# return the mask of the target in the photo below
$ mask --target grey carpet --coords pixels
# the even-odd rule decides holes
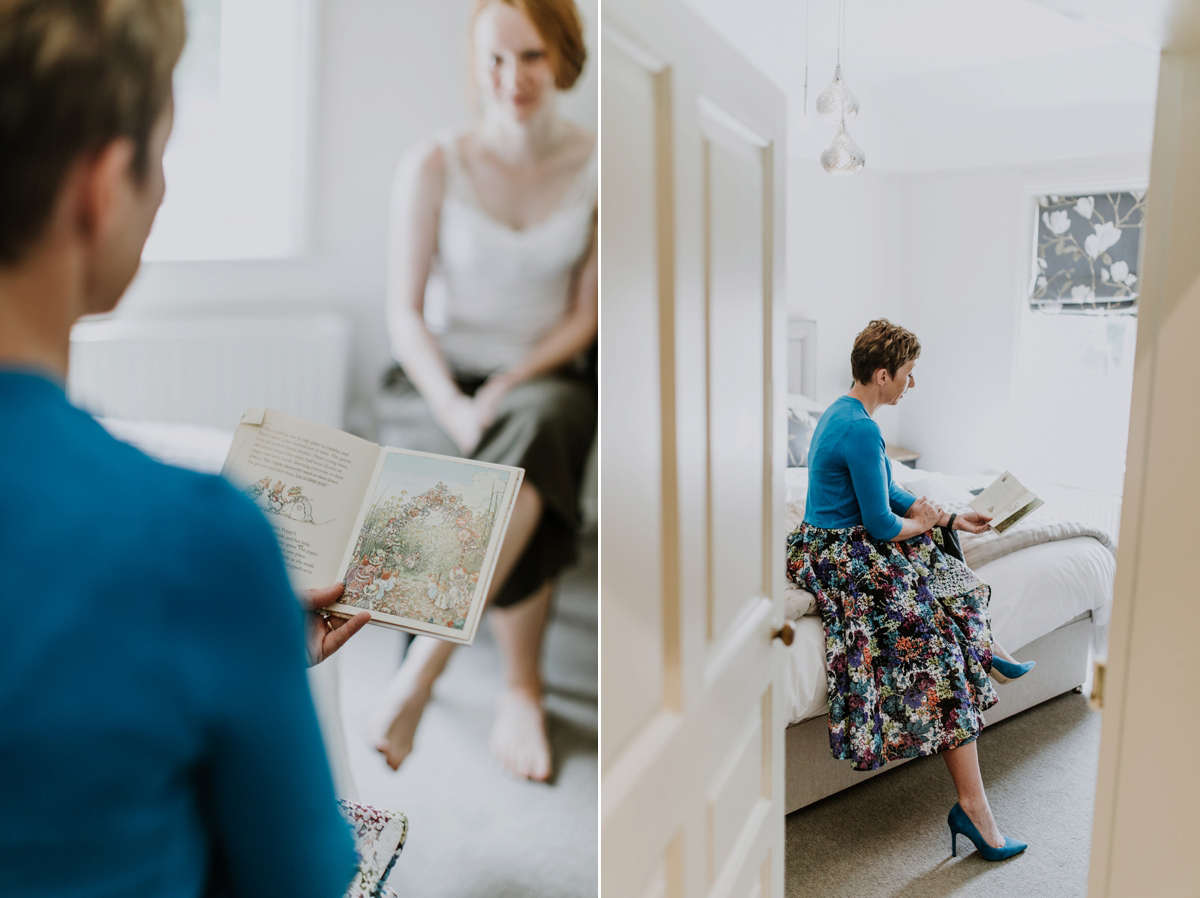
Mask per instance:
[[[597,575],[594,538],[588,542],[581,562],[562,579],[554,604],[544,654],[549,724],[556,771],[552,784],[535,784],[510,776],[492,759],[487,746],[494,697],[500,680],[500,661],[485,617],[473,647],[458,649],[436,687],[419,729],[414,751],[397,772],[392,772],[362,736],[367,715],[397,663],[402,636],[382,628],[368,627],[343,649],[341,692],[350,763],[363,802],[404,811],[410,822],[410,839],[389,882],[401,895],[434,898],[580,898],[597,895]]]
[[[958,839],[959,858],[951,858],[946,814],[957,799],[944,761],[936,757],[917,760],[788,815],[786,822],[786,895],[810,898],[923,898],[1036,896],[1040,898],[1081,898],[1085,896],[1100,735],[1100,715],[1089,710],[1085,696],[1068,693],[985,729],[978,743],[981,768],[990,803],[1003,833],[1031,845],[1023,854],[1002,862],[985,862],[963,836]]]

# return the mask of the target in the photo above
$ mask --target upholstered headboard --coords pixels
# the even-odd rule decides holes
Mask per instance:
[[[788,322],[788,392],[802,394],[812,399],[816,400],[816,321],[799,318],[790,318]]]

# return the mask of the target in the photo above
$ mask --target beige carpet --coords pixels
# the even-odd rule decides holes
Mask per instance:
[[[786,822],[786,895],[810,898],[1038,898],[1084,898],[1086,886],[1100,731],[1100,715],[1089,710],[1084,696],[1069,693],[985,729],[979,741],[981,768],[993,810],[1003,833],[1030,843],[1026,853],[994,864],[979,858],[969,840],[959,837],[959,858],[951,858],[946,815],[956,799],[949,773],[940,757],[917,760],[789,815]]]
[[[379,627],[368,627],[342,650],[341,692],[350,762],[362,801],[404,811],[410,820],[410,838],[389,883],[401,895],[434,898],[578,898],[597,895],[597,588],[594,536],[581,561],[561,582],[547,635],[545,669],[556,776],[550,785],[520,781],[500,768],[487,750],[493,700],[500,678],[500,661],[485,618],[473,647],[457,649],[423,718],[413,753],[394,774],[362,737],[365,718],[398,662],[402,636]]]

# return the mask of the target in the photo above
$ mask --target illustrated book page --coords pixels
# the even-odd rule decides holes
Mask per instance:
[[[371,611],[372,623],[468,644],[473,641],[524,471],[518,468],[378,446],[337,430],[273,410],[252,409],[244,415],[221,473],[260,507],[274,528],[293,584],[298,590],[344,582],[344,596],[328,610],[345,618],[364,610]]]
[[[255,502],[274,529],[295,589],[327,587],[340,579],[344,556],[381,453],[377,445],[340,431],[271,409],[251,409],[243,416],[221,473]]]
[[[1006,471],[1001,476],[978,495],[969,505],[973,510],[992,518],[992,529],[1002,533],[1044,503],[1041,499],[1022,485],[1010,472]]]
[[[336,613],[351,614],[363,609],[371,610],[373,622],[469,644],[474,638],[516,496],[524,474],[523,469],[398,449],[383,448],[354,529],[355,536],[342,561],[345,589],[342,601],[330,608]]]

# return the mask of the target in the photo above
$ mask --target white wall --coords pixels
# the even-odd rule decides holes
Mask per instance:
[[[817,379],[815,399],[827,404],[846,392],[851,383],[849,356],[854,337],[872,318],[887,317],[896,321],[900,310],[900,297],[892,286],[901,260],[900,235],[896,233],[902,177],[868,170],[851,177],[832,177],[811,160],[790,159],[787,174],[786,268],[790,315],[817,321]],[[896,412],[887,408],[877,417],[886,439],[894,442],[897,425]]]
[[[788,270],[790,312],[818,322],[818,400],[828,402],[845,392],[850,383],[849,352],[854,337],[870,318],[884,316],[912,330],[922,340],[922,355],[915,369],[916,386],[895,409],[882,409],[879,418],[886,439],[922,453],[921,468],[954,472],[1007,469],[1035,435],[1013,431],[1011,421],[1021,417],[1010,405],[1032,249],[1030,195],[1041,192],[1069,192],[1146,182],[1149,156],[1138,154],[1064,164],[1013,166],[938,174],[863,173],[849,178],[832,178],[813,163],[793,159],[789,165]]]
[[[906,179],[904,192],[906,272],[901,298],[902,320],[924,341],[917,390],[903,400],[899,442],[925,453],[920,466],[943,471],[1002,470],[1011,466],[1018,448],[1026,448],[1038,435],[1013,430],[1012,421],[1019,418],[1012,393],[1030,270],[1033,234],[1030,196],[1043,192],[1082,192],[1103,187],[1147,181],[1149,164],[1148,153],[1075,163],[1002,168],[947,176],[916,176]]]
[[[922,453],[921,467],[950,472],[986,469],[996,465],[991,451],[1003,427],[1016,344],[1021,282],[1020,174],[1016,170],[1004,169],[942,176],[913,176],[903,180],[903,274],[899,280],[901,323],[920,337],[923,352],[914,372],[917,388],[902,400],[899,442]]]
[[[351,426],[360,431],[369,427],[368,404],[380,374],[391,362],[383,327],[388,195],[397,160],[411,144],[440,129],[460,127],[471,120],[464,81],[467,70],[467,26],[472,0],[319,0],[317,51],[317,93],[313,124],[314,152],[310,248],[301,258],[272,262],[146,263],[117,312],[122,316],[283,313],[330,309],[351,317],[354,331]],[[597,126],[597,0],[580,0],[591,57],[580,82],[562,101],[564,114],[594,130]]]

